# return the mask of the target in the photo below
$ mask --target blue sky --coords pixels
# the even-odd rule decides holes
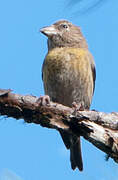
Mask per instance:
[[[67,0],[54,0],[50,1],[42,0],[6,0],[0,2],[0,73],[1,88],[9,88],[13,89],[15,93],[24,94],[31,94],[39,96],[44,94],[42,81],[41,78],[41,67],[47,51],[46,37],[39,33],[39,29],[44,26],[49,25],[60,19],[67,19],[80,26],[84,35],[88,42],[89,48],[95,59],[97,72],[97,76],[95,92],[91,108],[101,111],[108,112],[114,112],[118,110],[117,98],[118,96],[118,53],[118,48],[117,44],[118,40],[118,1],[116,0],[113,2],[109,0],[105,1],[103,5],[90,12],[83,14],[75,13],[81,4],[77,4],[73,6],[67,6]],[[27,124],[22,120],[17,120],[10,118],[6,118],[0,117],[0,164],[1,180],[11,180],[9,174],[10,172],[15,174],[12,179],[16,180],[14,176],[19,176],[23,180],[36,180],[43,179],[47,180],[54,179],[61,179],[76,180],[80,179],[87,180],[116,180],[118,175],[118,165],[110,159],[107,163],[105,160],[105,154],[83,139],[82,140],[82,147],[84,166],[84,172],[72,171],[70,167],[69,157],[69,153],[64,146],[58,132],[40,127],[39,125]],[[8,175],[8,178],[2,178],[6,171]],[[9,169],[5,171],[4,169]]]

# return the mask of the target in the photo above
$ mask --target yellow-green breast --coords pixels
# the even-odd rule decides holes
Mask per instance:
[[[75,101],[79,104],[82,100],[84,102],[86,110],[87,109],[89,109],[91,103],[93,92],[93,81],[91,65],[91,60],[92,56],[91,55],[87,49],[77,48],[55,48],[48,52],[43,65],[43,77],[45,93],[49,95],[53,101],[55,101],[63,104],[69,106],[71,106],[72,102]]]

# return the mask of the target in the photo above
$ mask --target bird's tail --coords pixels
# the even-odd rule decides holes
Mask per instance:
[[[70,150],[70,155],[71,167],[73,170],[77,167],[81,172],[83,169],[83,163],[82,159],[81,148],[80,137],[78,137],[74,138],[76,137],[73,138],[72,136]]]
[[[59,131],[60,133],[62,138],[65,145],[67,149],[70,149],[70,155],[71,167],[73,170],[77,168],[81,171],[83,170],[83,165],[81,151],[80,137],[78,137],[74,135],[70,134],[67,132],[61,130]]]

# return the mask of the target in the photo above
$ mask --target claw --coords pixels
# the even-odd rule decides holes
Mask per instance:
[[[72,103],[72,109],[73,107],[74,111],[83,111],[84,109],[84,102],[82,102],[78,104],[75,102]]]
[[[38,103],[42,106],[50,105],[50,97],[47,95],[43,95],[45,96],[39,96],[41,97],[37,100],[37,104]]]

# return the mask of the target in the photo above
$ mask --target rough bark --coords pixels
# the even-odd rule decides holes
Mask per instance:
[[[56,129],[57,130],[62,129],[83,137],[105,153],[110,157],[114,159],[114,161],[118,163],[118,113],[113,112],[108,114],[102,112],[92,111],[84,111],[74,112],[72,108],[67,107],[60,104],[55,103],[51,102],[50,105],[43,106],[39,105],[38,101],[38,97],[33,96],[29,95],[22,95],[11,93],[11,91],[9,88],[8,90],[0,89],[0,115],[3,115],[8,117],[12,117],[18,119],[24,119],[25,122],[30,123],[34,123],[39,124],[44,127]]]

